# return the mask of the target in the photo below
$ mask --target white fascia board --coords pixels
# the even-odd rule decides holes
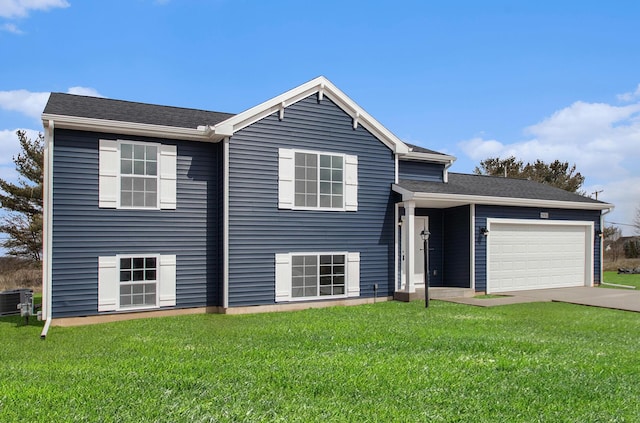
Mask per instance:
[[[454,156],[440,154],[417,152],[410,152],[400,155],[401,160],[419,161],[434,162],[443,163],[449,167],[458,159]]]
[[[247,110],[213,126],[213,131],[219,136],[231,136],[236,132],[276,112],[280,111],[282,107],[287,107],[313,94],[321,92],[323,96],[327,96],[343,110],[355,119],[357,115],[357,122],[368,130],[395,153],[402,154],[409,152],[409,147],[376,120],[327,79],[321,76]]]
[[[187,128],[119,121],[91,118],[62,115],[48,114],[43,114],[42,119],[45,126],[49,120],[55,121],[56,129],[68,129],[119,134],[155,137],[208,142],[216,142],[220,141],[224,138],[217,135],[212,132],[209,127]]]
[[[566,209],[591,210],[604,210],[613,209],[614,205],[606,203],[592,203],[565,201],[504,197],[453,194],[412,192],[393,183],[392,189],[403,196],[403,201],[413,200],[415,201],[448,202],[446,203],[456,202],[462,204],[491,205],[529,207],[540,207]]]

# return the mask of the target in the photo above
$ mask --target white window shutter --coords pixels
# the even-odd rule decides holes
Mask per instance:
[[[160,255],[159,289],[159,307],[172,306],[176,306],[176,255]]]
[[[117,140],[99,140],[99,207],[104,208],[116,208],[118,201],[118,176],[120,163]]]
[[[348,211],[357,211],[358,207],[358,157],[351,155],[345,155],[345,209]]]
[[[294,205],[294,175],[295,171],[294,152],[292,149],[279,148],[279,150],[278,191],[278,207],[281,209],[292,209]]]
[[[291,270],[291,258],[290,254],[275,254],[275,302],[288,301],[291,299],[291,281],[292,277]]]
[[[117,258],[114,256],[103,256],[98,258],[98,312],[109,311],[117,310],[119,281],[117,266]]]
[[[176,202],[177,158],[177,147],[174,145],[166,145],[164,144],[160,146],[160,184],[159,189],[160,209],[176,209],[177,201]]]
[[[347,254],[347,297],[356,297],[360,296],[360,252],[351,252]]]

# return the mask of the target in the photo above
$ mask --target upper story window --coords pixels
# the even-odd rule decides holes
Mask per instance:
[[[99,147],[99,208],[147,209],[176,209],[177,155],[177,146],[155,143],[118,140],[100,140]]]
[[[357,211],[358,200],[358,160],[357,156],[334,153],[308,151],[280,148],[279,153],[279,181],[278,206],[282,209],[307,210],[351,211]]]
[[[295,152],[295,207],[314,207],[344,209],[344,156],[313,153]]]
[[[158,145],[135,144],[122,142],[120,144],[120,207],[146,208],[158,208]]]

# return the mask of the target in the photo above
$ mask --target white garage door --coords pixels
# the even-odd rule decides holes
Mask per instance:
[[[487,259],[487,293],[497,292],[592,285],[593,244],[591,240],[592,227],[590,223],[578,222],[572,224],[552,222],[536,223],[508,221],[493,222],[489,220],[489,227]]]

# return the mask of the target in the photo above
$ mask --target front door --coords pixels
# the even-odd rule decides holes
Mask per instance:
[[[410,260],[414,279],[413,280],[416,287],[424,287],[424,244],[420,233],[424,230],[428,230],[428,217],[424,216],[416,216],[414,222],[414,255],[413,260]],[[402,289],[404,289],[406,285],[408,270],[406,257],[408,253],[408,242],[407,230],[408,226],[403,216],[403,222],[401,234],[402,245],[401,258],[401,281]]]

